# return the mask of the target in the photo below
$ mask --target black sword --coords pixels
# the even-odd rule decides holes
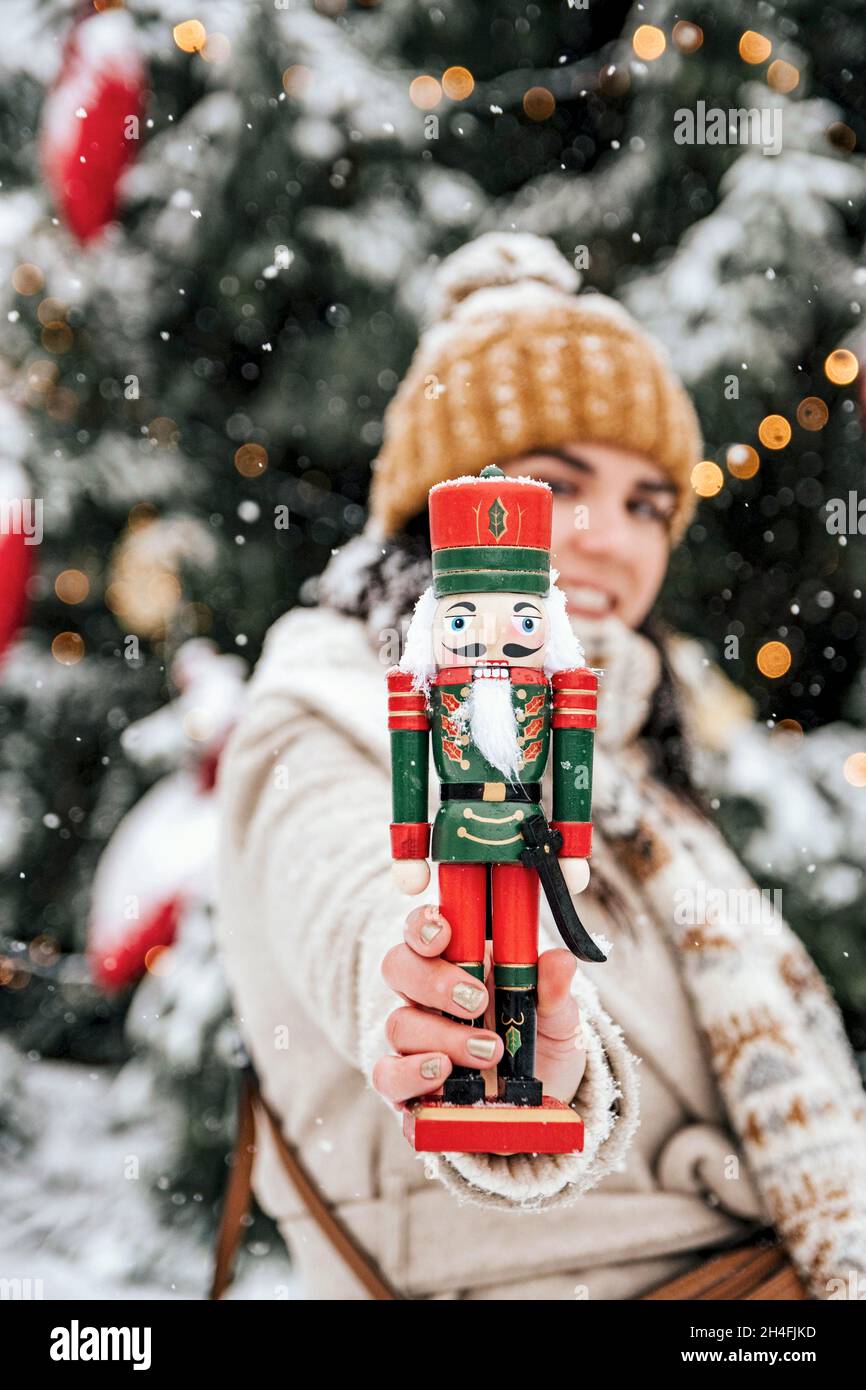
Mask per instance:
[[[521,824],[521,830],[527,846],[520,853],[520,861],[527,867],[537,870],[555,922],[565,944],[578,959],[588,962],[604,962],[607,958],[589,935],[578,917],[557,856],[563,845],[563,838],[560,832],[550,826],[542,813],[536,813]]]

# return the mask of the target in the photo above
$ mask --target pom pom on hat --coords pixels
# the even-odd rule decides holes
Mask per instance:
[[[511,233],[491,232],[482,235],[465,245],[444,260],[432,279],[427,299],[427,322],[438,322],[450,316],[456,307],[479,289],[513,284],[528,280],[536,281],[568,294],[577,290],[579,276],[551,240],[528,233]]]

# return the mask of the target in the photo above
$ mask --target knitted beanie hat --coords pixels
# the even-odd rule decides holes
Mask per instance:
[[[689,475],[701,456],[700,430],[694,407],[661,348],[616,301],[595,292],[576,296],[577,273],[550,240],[524,233],[486,233],[459,249],[443,262],[431,283],[430,326],[423,332],[407,372],[386,411],[382,447],[373,466],[369,521],[382,537],[390,537],[426,507],[428,491],[437,482],[469,474],[522,453],[577,442],[613,444],[646,454],[677,486],[678,498],[671,525],[672,541],[680,538],[693,514],[696,501]]]

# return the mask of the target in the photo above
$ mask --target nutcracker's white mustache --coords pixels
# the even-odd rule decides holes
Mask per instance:
[[[517,780],[519,775],[518,760],[520,752],[518,741],[518,728],[511,697],[511,681],[500,677],[477,674],[472,681],[470,692],[464,702],[461,722],[467,722],[471,739],[484,758],[511,781]]]

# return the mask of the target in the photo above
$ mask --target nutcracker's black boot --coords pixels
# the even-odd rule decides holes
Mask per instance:
[[[443,1100],[449,1103],[464,1105],[471,1105],[485,1098],[486,1090],[484,1080],[479,1070],[454,1064],[451,1072],[443,1084]],[[483,982],[483,964],[469,965],[464,964],[463,968]],[[482,1016],[471,1021],[471,1027],[484,1027],[484,1021]],[[466,1025],[467,1019],[458,1019],[451,1015],[444,1015]]]
[[[535,1059],[537,996],[535,988],[518,990],[506,988],[496,988],[495,995],[497,1033],[503,1040],[504,1052],[498,1067],[500,1099],[506,1102],[534,1106],[542,1105],[542,1084],[533,1074]]]
[[[470,1105],[485,1098],[485,1088],[484,1081],[480,1073],[473,1072],[466,1068],[456,1067],[443,1084],[443,1100],[449,1103],[464,1105]],[[456,1076],[453,1073],[459,1071],[465,1074]]]

